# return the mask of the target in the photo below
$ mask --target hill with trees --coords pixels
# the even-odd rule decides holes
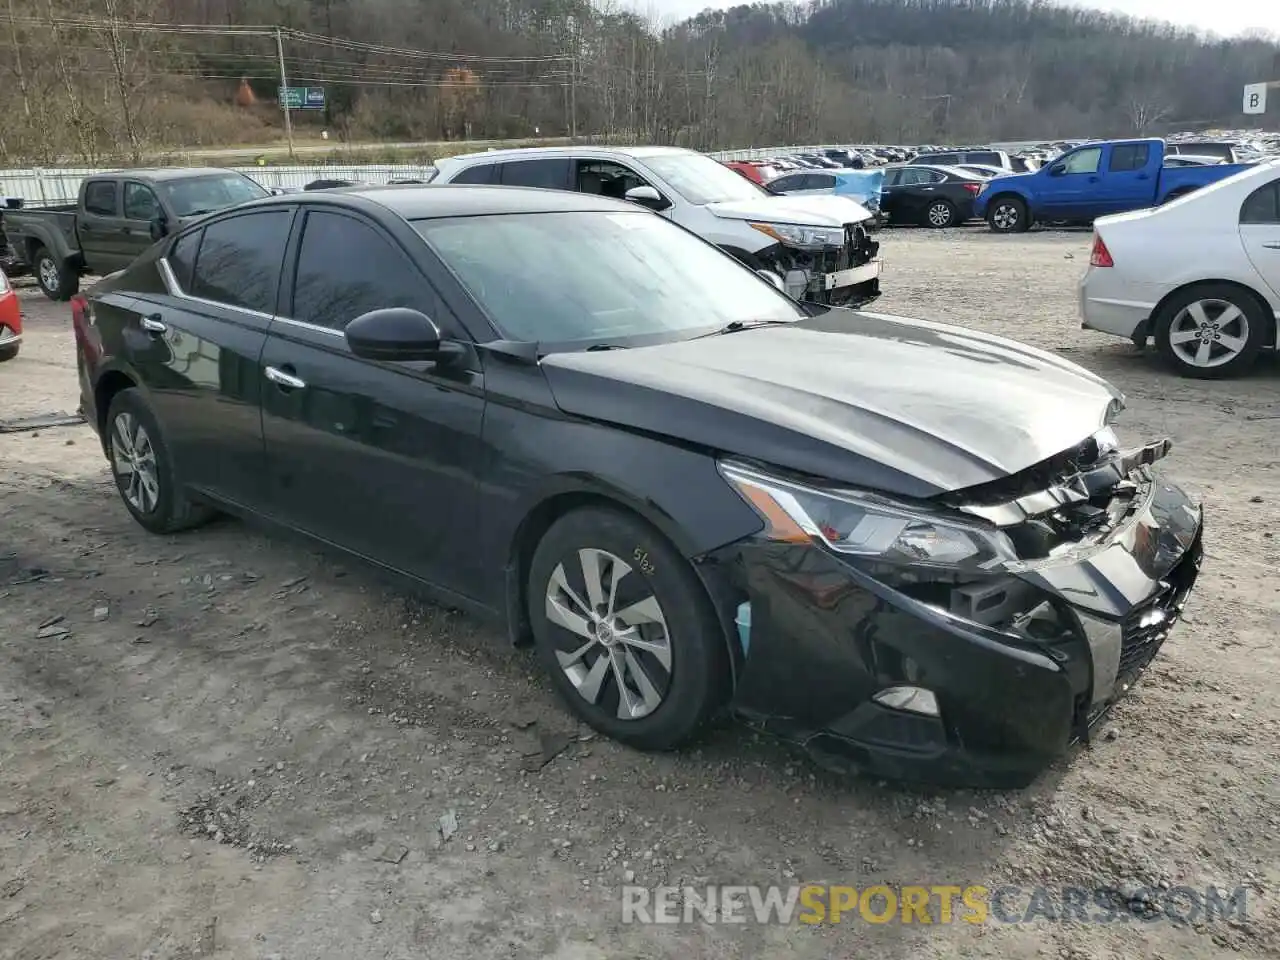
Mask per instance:
[[[291,85],[325,87],[326,108],[292,114],[301,133],[331,130],[336,138],[396,141],[567,135],[685,144],[704,149],[806,142],[906,142],[1126,135],[1240,122],[1241,86],[1280,76],[1280,44],[1265,35],[1228,40],[1038,0],[837,0],[745,5],[660,25],[610,3],[581,0],[81,0],[4,0],[0,14],[0,163],[136,158],[165,147],[250,144],[280,137],[281,119],[277,99],[281,60]]]

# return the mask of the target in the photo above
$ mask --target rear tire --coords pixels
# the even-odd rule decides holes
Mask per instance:
[[[924,225],[936,229],[943,229],[955,226],[958,220],[957,210],[953,204],[945,200],[935,201],[927,208],[924,219]]]
[[[532,558],[527,579],[527,608],[538,654],[559,694],[574,713],[600,733],[641,750],[670,750],[682,744],[699,731],[727,700],[730,676],[727,642],[708,595],[689,562],[659,533],[637,518],[616,509],[593,507],[574,510],[556,521],[543,537]]]
[[[79,277],[74,268],[64,261],[59,261],[46,247],[38,246],[32,259],[33,271],[40,289],[47,298],[56,302],[69,300],[79,290]]]
[[[137,388],[127,388],[115,394],[111,401],[106,419],[105,444],[117,488],[126,507],[140,525],[152,533],[167,534],[201,525],[216,516],[212,508],[192,502],[178,482],[174,463],[160,426],[144,396]]]
[[[0,362],[4,362],[12,360],[18,356],[21,344],[14,344],[4,347],[0,347]]]
[[[1165,362],[1181,376],[1198,379],[1220,379],[1238,376],[1252,367],[1266,339],[1269,325],[1274,323],[1253,296],[1233,285],[1208,283],[1191,287],[1174,296],[1161,307],[1152,324],[1155,345]]]
[[[1000,197],[992,202],[987,213],[987,222],[992,232],[1006,234],[1026,232],[1031,227],[1031,219],[1026,204],[1018,197]]]

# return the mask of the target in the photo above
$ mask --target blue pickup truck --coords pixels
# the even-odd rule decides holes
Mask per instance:
[[[974,215],[985,218],[992,232],[1011,233],[1026,231],[1034,222],[1089,222],[1101,216],[1157,206],[1246,169],[1248,164],[1165,167],[1166,145],[1160,138],[1087,143],[1068,151],[1036,172],[992,178],[984,183],[974,205]]]

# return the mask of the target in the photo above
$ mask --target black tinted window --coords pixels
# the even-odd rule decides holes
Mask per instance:
[[[394,307],[411,307],[425,313],[438,323],[442,321],[434,295],[408,257],[388,238],[366,223],[344,215],[325,212],[310,212],[305,223],[296,271],[292,312],[292,319],[340,330],[356,317],[373,310]]]
[[[85,198],[85,211],[91,214],[103,216],[116,216],[118,211],[117,192],[117,183],[113,181],[96,181],[91,183],[86,187]]]
[[[190,290],[192,271],[203,234],[203,230],[196,230],[180,237],[175,243],[168,254],[166,259],[180,287],[184,290]]]
[[[293,214],[287,210],[274,210],[234,216],[206,227],[194,267],[190,290],[192,295],[218,302],[270,314],[274,314],[282,261]]]
[[[492,182],[492,176],[496,166],[492,164],[482,164],[464,169],[452,182],[458,184],[488,184]]]
[[[160,215],[161,209],[158,201],[153,191],[144,184],[133,182],[127,182],[124,187],[123,209],[125,218],[142,221],[151,221]]]
[[[1280,224],[1280,181],[1274,181],[1251,193],[1242,206],[1240,217],[1240,222],[1244,224]]]
[[[967,162],[992,165],[993,166],[1004,166],[1004,159],[1000,153],[992,151],[972,151],[965,154],[964,159]]]
[[[569,180],[570,160],[566,158],[543,159],[509,162],[501,165],[501,184],[506,185],[556,189],[567,189]]]
[[[1112,151],[1108,170],[1115,172],[1128,172],[1142,169],[1146,166],[1149,156],[1149,144],[1142,143],[1116,144],[1112,149]]]

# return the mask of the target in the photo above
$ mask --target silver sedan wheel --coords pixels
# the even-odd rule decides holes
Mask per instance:
[[[49,290],[57,290],[59,286],[59,270],[55,261],[50,257],[46,256],[40,260],[38,269],[39,273],[39,278],[43,286]]]
[[[931,226],[938,228],[943,228],[949,226],[953,218],[952,209],[948,204],[940,203],[936,203],[928,209],[928,219]]]
[[[1192,367],[1209,368],[1221,366],[1232,361],[1246,348],[1249,338],[1249,320],[1241,309],[1229,301],[1218,299],[1203,299],[1189,304],[1174,317],[1169,329],[1169,343],[1173,352],[1180,361]]]
[[[148,514],[156,509],[159,499],[159,475],[154,448],[146,430],[133,414],[122,412],[116,416],[112,427],[111,438],[112,462],[122,493],[128,503],[141,513]]]
[[[996,227],[1002,230],[1010,230],[1017,226],[1019,215],[1019,211],[1015,205],[1008,203],[1004,203],[997,206],[992,214],[992,220]]]
[[[660,706],[670,683],[673,656],[664,612],[646,580],[622,559],[605,550],[579,549],[577,559],[580,570],[567,571],[564,562],[555,567],[546,590],[545,611],[549,622],[573,634],[574,640],[556,651],[558,662],[580,697],[598,707],[617,696],[616,717],[635,721],[649,715]]]

